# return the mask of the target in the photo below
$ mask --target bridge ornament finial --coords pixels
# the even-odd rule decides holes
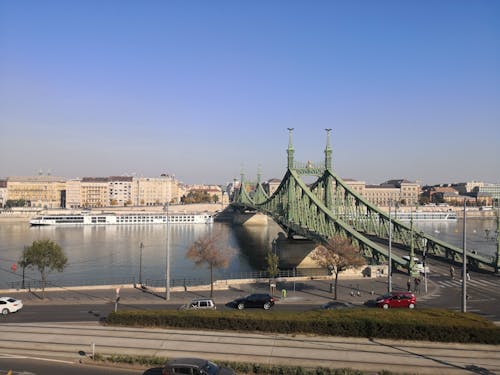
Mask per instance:
[[[330,142],[330,134],[332,129],[330,128],[326,128],[325,130],[327,133],[327,142],[325,150],[325,169],[331,171],[332,169],[332,150]]]

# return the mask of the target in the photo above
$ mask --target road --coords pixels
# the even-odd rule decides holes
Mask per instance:
[[[183,355],[202,356],[212,359],[312,366],[350,367],[366,371],[386,369],[395,372],[408,372],[410,362],[412,374],[477,374],[488,375],[500,373],[500,351],[497,346],[449,344],[405,341],[393,341],[330,337],[289,336],[272,334],[249,334],[230,332],[217,332],[133,329],[102,326],[98,323],[115,307],[111,298],[115,290],[101,291],[48,293],[45,300],[21,291],[15,297],[22,297],[25,303],[24,309],[1,319],[2,339],[0,343],[0,357],[10,354],[36,356],[43,358],[61,357],[75,363],[81,361],[80,351],[88,354],[94,342],[98,353],[144,354],[169,357]],[[293,283],[281,283],[278,289],[285,288],[289,291],[286,299],[281,298],[269,313],[274,314],[286,310],[300,311],[318,307],[332,298],[328,280],[312,280]],[[460,279],[451,280],[447,265],[431,264],[431,274],[428,281],[428,294],[418,296],[417,308],[439,307],[460,311],[461,291]],[[500,323],[500,277],[472,272],[468,287],[468,309]],[[139,289],[122,290],[122,298],[118,308],[175,309],[192,298],[207,296],[209,291],[194,291],[174,293],[170,303]],[[385,291],[387,286],[385,278],[340,281],[339,297],[360,305]],[[246,285],[214,293],[220,311],[226,309],[226,303],[238,296],[253,292],[266,292],[267,285]],[[394,289],[404,289],[407,278],[404,274],[394,274]],[[129,372],[140,374],[159,374],[159,369],[150,368]],[[11,365],[15,359],[0,359],[0,369]],[[48,373],[43,369],[25,367],[26,371],[38,374]],[[56,369],[66,364],[32,364]],[[81,374],[100,374],[99,369]],[[360,296],[350,293],[359,290]]]
[[[125,375],[135,375],[139,374],[152,375],[161,375],[161,369],[151,369],[152,371],[135,370],[131,369],[106,367],[100,366],[95,366],[87,364],[83,365],[76,361],[61,360],[42,358],[33,358],[32,356],[12,355],[8,355],[0,353],[0,375],[6,375],[11,371],[10,375],[25,375],[38,374],[65,375],[69,374],[76,375],[116,375],[120,374]]]
[[[42,358],[56,355],[77,362],[83,357],[87,359],[93,348],[99,354],[148,355],[167,357],[198,356],[211,359],[280,365],[294,365],[308,367],[352,368],[369,372],[385,370],[396,373],[435,374],[476,374],[492,375],[500,372],[500,354],[497,346],[373,339],[256,333],[174,330],[103,326],[96,323],[79,324],[43,323],[34,324],[4,324],[0,346],[0,353],[8,353]]]

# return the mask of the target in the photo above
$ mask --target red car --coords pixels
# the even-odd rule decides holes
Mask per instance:
[[[388,294],[387,294],[377,298],[376,303],[377,307],[380,307],[385,309],[392,308],[407,308],[411,309],[415,308],[416,304],[416,298],[414,294],[410,292],[393,292]]]

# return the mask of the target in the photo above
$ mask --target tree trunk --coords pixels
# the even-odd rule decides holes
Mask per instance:
[[[337,300],[337,296],[338,280],[338,272],[335,272],[335,276],[334,289],[334,300]]]
[[[42,286],[41,284],[42,290],[42,297],[40,298],[44,299],[44,294],[46,281],[46,277],[45,272],[41,272],[41,282]]]
[[[210,264],[210,288],[211,286],[210,291],[210,296],[212,299],[213,295],[213,266],[214,265]]]

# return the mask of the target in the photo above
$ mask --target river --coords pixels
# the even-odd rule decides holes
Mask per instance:
[[[125,283],[134,278],[138,282],[141,257],[140,243],[143,243],[142,254],[142,280],[163,281],[165,277],[167,250],[169,254],[172,283],[178,285],[185,279],[198,279],[209,280],[209,271],[205,268],[199,268],[190,260],[186,258],[186,251],[195,240],[211,231],[220,232],[223,246],[232,249],[232,256],[227,269],[215,271],[215,278],[246,277],[250,272],[265,270],[265,254],[272,248],[272,242],[281,230],[275,223],[264,226],[245,227],[231,226],[225,223],[215,223],[211,225],[186,224],[170,225],[170,233],[167,237],[167,227],[160,225],[102,226],[48,227],[31,227],[27,222],[0,222],[0,289],[7,288],[14,282],[20,282],[22,278],[22,271],[20,267],[14,272],[11,267],[18,261],[24,246],[28,246],[35,240],[48,238],[60,244],[68,258],[68,264],[62,273],[52,272],[48,279],[55,285],[77,285]],[[494,256],[496,247],[495,219],[473,219],[467,221],[467,248],[488,256]],[[462,237],[463,220],[452,222],[415,223],[416,228],[460,247],[462,246]],[[39,272],[26,269],[25,280],[39,279]]]

